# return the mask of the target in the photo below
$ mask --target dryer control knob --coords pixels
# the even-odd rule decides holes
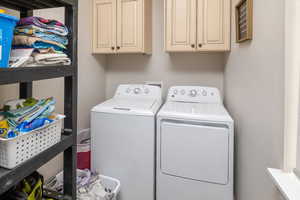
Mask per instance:
[[[135,94],[140,94],[141,90],[140,88],[135,88],[134,91]]]
[[[190,91],[190,96],[192,97],[196,97],[197,95],[197,91],[194,89]]]

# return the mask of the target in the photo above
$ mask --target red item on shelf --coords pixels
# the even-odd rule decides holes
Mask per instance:
[[[91,151],[90,140],[88,139],[80,142],[80,144],[77,144],[77,168],[80,169],[84,170],[85,169],[90,169],[91,167]]]
[[[80,169],[84,170],[85,169],[90,169],[91,167],[90,161],[91,159],[91,151],[86,151],[88,152],[77,152],[77,168]]]

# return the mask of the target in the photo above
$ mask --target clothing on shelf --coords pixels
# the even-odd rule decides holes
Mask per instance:
[[[64,36],[68,35],[69,32],[67,27],[62,23],[58,21],[54,20],[46,19],[39,17],[25,17],[27,18],[23,18],[19,21],[18,26],[30,26],[32,25],[43,29],[48,32],[51,32],[55,34]]]
[[[112,200],[116,199],[115,187],[119,187],[120,186],[113,184],[111,181],[110,184],[105,183],[104,177],[96,173],[94,173],[89,170],[81,170],[77,169],[77,176],[76,180],[77,190],[77,200]],[[45,184],[45,188],[50,189],[54,191],[61,192],[63,192],[63,172],[62,172],[57,175],[49,179]]]
[[[35,49],[35,52],[43,54],[51,53],[58,54],[59,53],[63,53],[60,51],[56,51],[54,48],[50,47],[49,48],[39,49]]]
[[[33,53],[31,58],[28,62],[27,66],[30,67],[38,66],[43,65],[55,65],[53,64],[62,65],[70,65],[71,63],[71,61],[66,54],[62,53],[59,54],[55,53]]]
[[[20,64],[16,65],[16,59],[11,60],[10,67],[27,66],[31,66],[29,67],[38,66],[65,65],[71,65],[71,60],[66,54],[68,42],[68,38],[67,36],[69,32],[68,28],[62,23],[58,21],[54,20],[45,19],[40,17],[27,17],[21,19],[18,24],[14,31],[13,48],[16,49],[22,49],[34,48],[32,55],[24,62]]]
[[[34,29],[18,27],[19,28],[16,28],[14,33],[17,35],[23,35],[21,34],[28,35],[34,37],[38,37],[45,40],[48,40],[60,43],[64,45],[66,45],[68,44],[68,40],[67,37],[58,35],[52,33],[42,32],[36,29]]]
[[[34,50],[33,48],[28,48],[24,49],[12,49],[9,64],[11,68],[13,68],[26,66],[26,65],[28,61],[31,57],[32,54]]]
[[[53,47],[55,50],[63,52],[66,48],[66,46],[60,43],[48,40],[44,40],[44,39],[38,37],[34,37],[23,35],[15,35],[13,41],[13,45],[16,46],[26,46],[26,47],[39,49],[49,48]]]
[[[45,99],[38,100],[31,98],[24,100],[13,100],[6,103],[5,104],[0,113],[0,115],[2,118],[0,125],[0,137],[7,139],[14,138],[22,134],[24,134],[44,126],[44,125],[52,123],[56,118],[53,114],[55,109],[55,101],[53,97]]]

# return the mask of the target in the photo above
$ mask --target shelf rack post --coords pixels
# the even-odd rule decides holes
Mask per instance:
[[[78,86],[77,69],[77,43],[78,27],[77,23],[78,19],[78,0],[74,0],[74,6],[65,6],[66,24],[69,28],[71,34],[69,34],[69,43],[68,47],[69,51],[69,57],[72,58],[72,64],[75,68],[74,67],[75,76],[65,77],[65,115],[67,116],[65,120],[65,129],[72,130],[71,133],[73,136],[73,146],[68,148],[64,153],[64,191],[66,196],[72,197],[72,199],[76,199],[76,174],[77,162],[76,157],[77,149],[76,151],[77,137],[77,90]]]

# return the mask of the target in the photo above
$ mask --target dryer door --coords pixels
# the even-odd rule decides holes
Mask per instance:
[[[162,173],[170,175],[194,180],[220,184],[228,184],[229,164],[229,129],[224,126],[220,126],[220,127],[208,125],[179,123],[168,121],[164,121],[161,125],[160,139],[161,143],[160,150],[161,155],[160,159]]]

